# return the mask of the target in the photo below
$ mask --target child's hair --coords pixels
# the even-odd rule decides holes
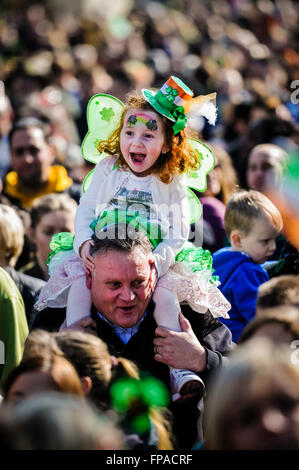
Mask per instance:
[[[107,409],[107,400],[108,398],[107,391],[112,375],[111,357],[109,353],[107,345],[97,337],[90,334],[77,331],[66,331],[53,334],[56,343],[65,356],[75,367],[80,377],[87,376],[91,378],[92,382],[92,387],[88,396],[96,406],[103,411]]]
[[[14,267],[15,264],[22,251],[24,243],[24,227],[22,221],[16,211],[11,207],[4,204],[0,204],[0,265],[8,265]]]
[[[120,146],[120,135],[124,122],[125,113],[130,109],[139,109],[153,111],[159,115],[164,125],[166,143],[170,150],[164,154],[161,154],[151,170],[162,182],[167,184],[171,182],[175,174],[181,174],[189,170],[194,170],[198,169],[200,165],[196,153],[188,142],[185,128],[176,137],[172,130],[173,122],[161,115],[147,102],[139,91],[135,91],[127,96],[127,100],[123,110],[119,126],[111,135],[107,141],[101,141],[98,145],[98,149],[100,153],[105,152],[118,155],[118,165],[123,168],[128,166],[121,153]]]
[[[139,379],[139,372],[137,366],[132,362],[125,358],[117,358],[117,365],[112,365],[112,358],[105,343],[99,338],[90,334],[71,330],[63,332],[55,333],[54,336],[58,346],[65,356],[75,367],[80,377],[87,376],[91,378],[92,382],[92,387],[89,393],[89,398],[97,407],[103,411],[109,410],[110,405],[110,385],[120,378],[128,378]],[[150,408],[150,417],[156,428],[158,436],[158,449],[163,450],[168,450],[173,448],[171,443],[169,421],[164,415],[161,410]]]
[[[299,307],[299,277],[295,275],[283,275],[271,279],[260,286],[258,290],[257,301],[257,309],[266,309],[281,306],[290,306]]]
[[[54,335],[46,330],[37,328],[30,332],[26,339],[24,344],[24,348],[22,360],[26,360],[29,358],[37,356],[40,354],[48,353],[51,354],[59,355],[63,356],[63,353],[58,346]]]
[[[10,372],[3,386],[4,400],[7,399],[9,391],[16,380],[23,374],[31,372],[41,372],[49,374],[53,383],[55,386],[58,392],[68,393],[83,397],[83,392],[81,382],[77,373],[73,365],[61,355],[55,354],[51,351],[42,350],[38,354],[29,356]]]
[[[247,236],[250,232],[254,223],[260,218],[265,218],[280,232],[283,226],[282,217],[279,211],[270,200],[260,192],[252,190],[248,191],[243,191],[235,192],[230,198],[226,207],[225,218],[225,228],[227,236],[229,239],[233,230],[239,230],[243,236]]]
[[[30,212],[31,216],[31,225],[33,229],[37,226],[43,216],[48,213],[54,211],[59,210],[69,212],[74,212],[77,208],[77,204],[71,197],[66,194],[62,193],[53,193],[40,197],[35,200],[33,204]]]

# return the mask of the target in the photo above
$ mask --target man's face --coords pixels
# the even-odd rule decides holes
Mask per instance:
[[[52,149],[45,140],[42,129],[35,127],[30,127],[32,128],[18,130],[13,134],[11,144],[11,161],[13,170],[16,171],[23,185],[32,188],[40,187],[48,181],[48,170],[54,159],[54,154]]]
[[[96,309],[108,319],[112,323],[124,328],[128,328],[136,325],[143,315],[146,309],[152,294],[152,275],[154,266],[150,255],[142,253],[138,248],[131,253],[118,252],[110,249],[107,254],[101,254],[95,257],[95,268],[91,277],[91,294],[93,303]]]

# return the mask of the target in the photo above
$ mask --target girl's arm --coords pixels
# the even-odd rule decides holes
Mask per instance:
[[[185,181],[184,175],[180,176],[176,176],[169,186],[169,195],[168,218],[169,225],[168,234],[153,252],[155,263],[159,277],[166,273],[169,268],[175,261],[175,257],[183,247],[184,243],[188,240],[190,227],[189,218],[189,209],[187,187]]]
[[[82,244],[87,240],[92,239],[93,231],[90,227],[91,222],[96,218],[96,206],[98,202],[98,193],[105,179],[112,170],[115,160],[115,159],[109,156],[102,159],[95,167],[91,183],[87,190],[80,199],[80,203],[77,209],[75,220],[75,228],[74,249],[79,255],[79,250]]]

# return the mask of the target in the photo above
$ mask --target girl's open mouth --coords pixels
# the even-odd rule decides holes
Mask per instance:
[[[144,161],[146,157],[146,155],[141,153],[130,153],[131,159],[135,164],[142,164]]]

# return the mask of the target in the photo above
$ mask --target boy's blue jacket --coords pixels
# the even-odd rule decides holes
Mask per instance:
[[[219,288],[223,294],[231,304],[231,309],[228,313],[231,319],[225,319],[221,318],[221,322],[223,323],[231,330],[234,342],[238,341],[241,332],[248,322],[252,320],[255,314],[257,291],[260,284],[269,280],[269,276],[262,266],[253,262],[249,256],[242,252],[233,251],[230,247],[218,250],[213,255],[213,266],[215,270],[213,274],[218,276],[221,283]]]

